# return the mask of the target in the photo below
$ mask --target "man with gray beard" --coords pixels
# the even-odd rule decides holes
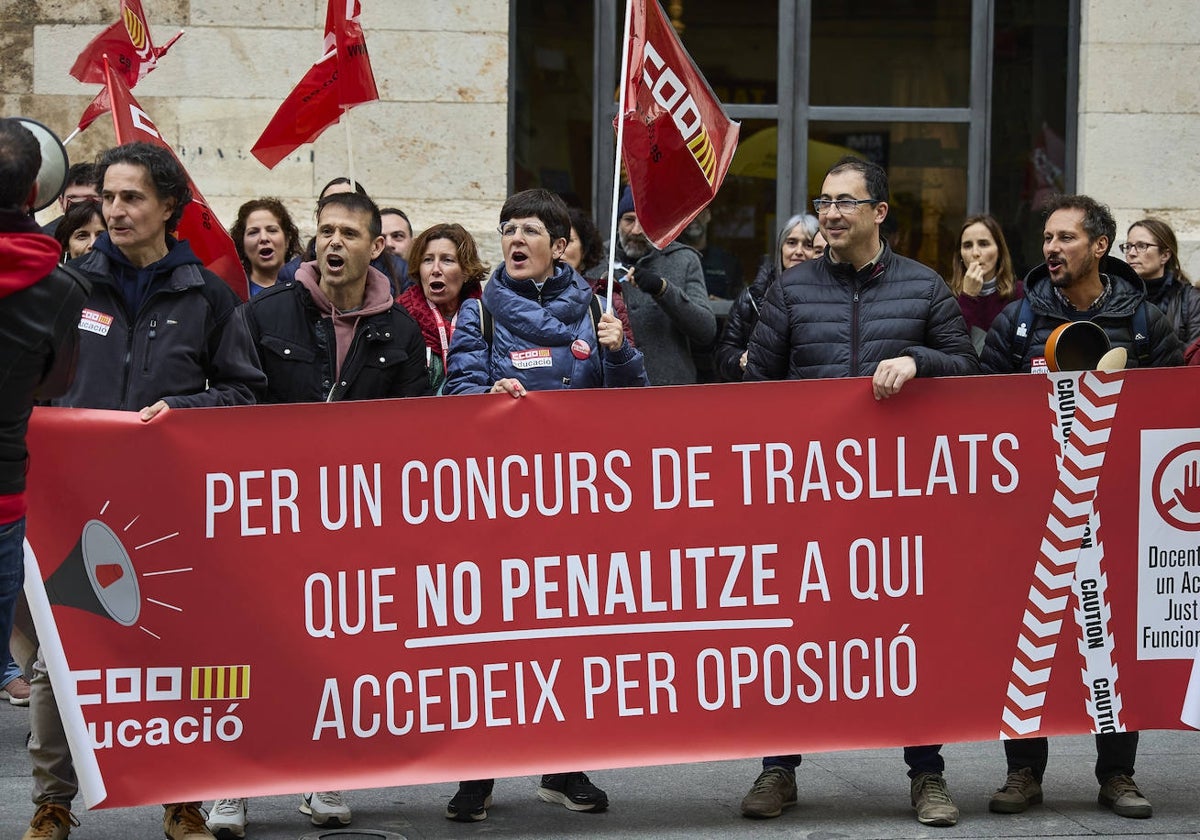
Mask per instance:
[[[672,242],[660,250],[650,243],[638,221],[630,188],[625,187],[618,206],[617,280],[623,283],[622,290],[638,347],[644,355],[647,375],[652,385],[696,384],[697,376],[691,348],[710,346],[716,335],[716,320],[709,303],[706,284],[699,254],[694,249],[679,242]]]

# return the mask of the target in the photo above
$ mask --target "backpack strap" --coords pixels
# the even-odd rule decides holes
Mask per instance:
[[[1131,320],[1131,326],[1138,363],[1139,367],[1146,367],[1150,365],[1151,358],[1148,320],[1147,301],[1143,298],[1133,314]]]
[[[594,334],[597,336],[597,344],[599,347],[598,330],[598,324],[602,314],[602,306],[600,297],[593,294],[589,309]]]
[[[1028,296],[1022,296],[1021,305],[1014,323],[1013,334],[1010,341],[1010,360],[1013,370],[1020,370],[1031,341],[1033,325],[1033,308]]]
[[[480,309],[481,325],[481,331],[489,352],[489,357],[492,348],[494,332],[494,320],[491,313],[484,305],[482,298],[478,298],[478,304]]]

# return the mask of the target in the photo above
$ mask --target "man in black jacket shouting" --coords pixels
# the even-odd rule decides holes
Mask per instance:
[[[433,395],[426,365],[425,346],[419,327],[393,297],[388,277],[370,265],[385,249],[380,211],[370,198],[357,192],[329,193],[318,203],[314,261],[300,263],[292,280],[281,280],[240,309],[268,380],[262,403],[327,402]],[[339,790],[303,793],[299,808],[314,825],[339,827],[351,823],[352,812]],[[247,801],[239,796],[216,799],[206,824],[217,837],[244,837],[247,820]]]
[[[891,398],[913,377],[977,374],[979,365],[957,303],[942,278],[932,269],[894,253],[878,233],[888,211],[888,179],[883,168],[855,157],[843,157],[827,172],[820,197],[813,201],[821,230],[828,244],[824,257],[791,267],[767,292],[748,349],[745,381],[870,376],[875,399]],[[946,787],[939,745],[906,747],[903,754],[909,769],[911,801],[921,824],[953,826],[960,815]],[[796,802],[795,770],[800,764],[800,755],[765,757],[762,772],[741,804],[745,816],[771,818]]]
[[[1047,372],[1046,343],[1052,331],[1064,323],[1087,320],[1103,328],[1112,347],[1126,349],[1129,367],[1177,366],[1183,364],[1182,345],[1167,317],[1147,299],[1146,285],[1127,263],[1107,256],[1116,235],[1116,223],[1108,207],[1085,195],[1059,195],[1047,202],[1043,236],[1044,263],[1033,269],[1024,280],[1025,298],[1008,304],[993,323],[985,341],[981,362],[986,373]],[[1133,779],[1139,735],[1136,731],[1102,732],[1095,735],[1097,757],[1094,768],[1099,787],[1098,801],[1118,815],[1133,818],[1151,818],[1152,806]],[[1042,780],[1048,761],[1048,740],[1044,737],[1011,738],[1004,741],[1007,777],[988,803],[994,813],[1020,813],[1043,801]]]

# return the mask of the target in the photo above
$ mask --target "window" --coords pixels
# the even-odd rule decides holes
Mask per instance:
[[[739,149],[721,191],[713,202],[708,237],[737,256],[746,283],[773,244],[779,221],[807,206],[834,155],[850,150],[885,165],[892,183],[892,238],[898,251],[948,273],[958,230],[967,215],[988,210],[1000,219],[1019,269],[1040,262],[1040,199],[1047,191],[1072,189],[1080,0],[783,0],[732,4],[724,0],[674,0],[661,3],[681,31],[681,39],[732,118],[742,122]],[[511,97],[514,189],[546,185],[591,210],[605,231],[611,207],[615,118],[624,0],[595,0],[556,4],[515,0],[513,33],[514,69]]]

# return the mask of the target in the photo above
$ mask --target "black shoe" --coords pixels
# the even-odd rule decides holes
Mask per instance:
[[[458,791],[448,803],[445,814],[447,819],[462,822],[473,822],[482,821],[487,818],[487,808],[491,806],[493,801],[492,794],[494,781],[493,779],[460,782]]]
[[[586,774],[579,772],[543,775],[537,794],[543,801],[564,805],[568,810],[595,813],[603,811],[608,807],[608,798],[605,792],[591,783]]]

